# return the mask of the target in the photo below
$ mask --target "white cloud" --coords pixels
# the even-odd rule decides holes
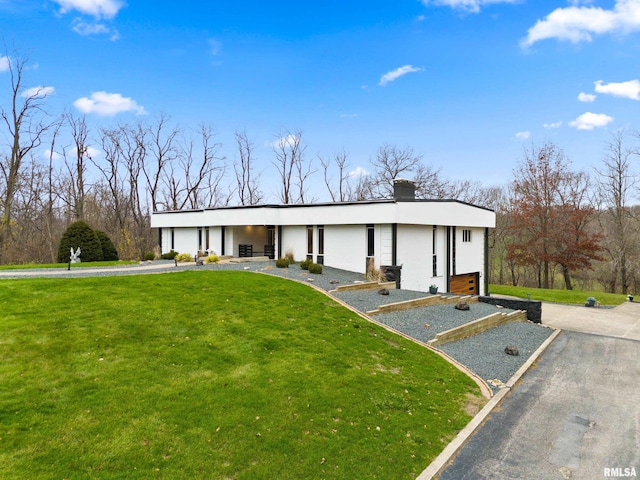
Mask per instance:
[[[405,65],[383,75],[380,80],[379,83],[380,86],[385,86],[389,83],[394,81],[399,78],[407,74],[417,72],[423,71],[422,68],[415,67],[412,65]]]
[[[601,80],[595,82],[595,91],[599,93],[608,94],[615,96],[627,98],[635,100],[640,100],[640,81],[636,79],[634,80],[624,82],[603,84]]]
[[[339,118],[356,118],[358,115],[355,113],[351,114],[340,114]]]
[[[4,56],[0,57],[0,72],[8,71],[9,69],[10,64],[10,60],[8,56]]]
[[[526,140],[530,138],[531,134],[531,132],[527,131],[523,131],[521,132],[517,132],[515,135],[518,140]]]
[[[598,127],[603,127],[605,126],[614,120],[614,118],[605,114],[597,114],[590,112],[586,112],[578,117],[576,120],[569,122],[569,125],[579,130],[592,130]]]
[[[608,33],[625,34],[635,31],[640,30],[640,0],[616,0],[614,7],[610,10],[591,6],[579,6],[574,2],[573,6],[556,9],[529,29],[527,36],[520,44],[524,47],[528,47],[539,41],[552,38],[577,43],[584,41],[590,42],[593,35],[599,35]]]
[[[50,158],[54,161],[62,159],[62,155],[54,151],[53,153],[51,150],[45,150],[42,155],[44,159],[50,159]]]
[[[90,98],[84,97],[77,99],[73,104],[78,110],[85,114],[90,114],[94,113],[100,116],[113,116],[119,113],[128,112],[133,112],[139,115],[147,113],[143,106],[138,105],[136,101],[117,93],[109,93],[102,91],[91,93]]]
[[[515,3],[516,0],[422,0],[422,3],[427,6],[431,3],[438,6],[446,6],[466,12],[474,13],[478,13],[482,7],[492,4],[505,3]]]
[[[216,56],[220,54],[223,46],[223,43],[218,40],[214,39],[210,39],[208,40],[210,51],[210,53],[214,56]]]
[[[292,134],[288,134],[287,136],[279,138],[272,142],[268,144],[271,148],[278,149],[282,149],[287,147],[291,148],[301,141],[297,136]]]
[[[595,101],[597,97],[596,95],[582,92],[578,95],[578,99],[580,102],[589,103]]]
[[[358,166],[353,170],[348,173],[349,178],[350,177],[359,177],[368,176],[369,172],[362,167]]]
[[[44,98],[50,95],[55,91],[54,87],[50,86],[38,86],[27,89],[21,93],[21,96],[25,98]]]
[[[547,123],[543,124],[543,127],[547,129],[552,129],[559,128],[562,126],[563,122],[559,121],[560,122]]]
[[[89,23],[85,22],[78,18],[73,21],[73,30],[80,35],[84,36],[95,35],[109,35],[112,41],[119,39],[119,32],[116,30],[109,27],[102,23]]]
[[[96,18],[113,18],[124,5],[124,3],[118,0],[54,0],[60,7],[63,14],[74,10],[86,15],[90,15]]]

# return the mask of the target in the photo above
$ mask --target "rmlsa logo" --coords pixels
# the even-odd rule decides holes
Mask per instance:
[[[604,477],[636,477],[636,471],[635,467],[628,467],[626,468],[604,468]]]

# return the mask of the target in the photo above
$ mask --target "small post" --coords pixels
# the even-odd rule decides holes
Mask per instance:
[[[70,271],[71,265],[71,260],[69,260],[68,265],[68,271]]]

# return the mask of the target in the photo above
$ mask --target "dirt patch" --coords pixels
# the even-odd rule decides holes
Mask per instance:
[[[487,400],[484,396],[480,395],[475,395],[468,392],[465,397],[466,402],[464,408],[465,413],[471,416],[475,416],[484,406],[487,402]]]

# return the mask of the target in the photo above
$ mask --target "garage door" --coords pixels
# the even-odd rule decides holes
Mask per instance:
[[[450,293],[470,295],[479,295],[479,272],[474,273],[466,274],[452,276],[450,280]]]

